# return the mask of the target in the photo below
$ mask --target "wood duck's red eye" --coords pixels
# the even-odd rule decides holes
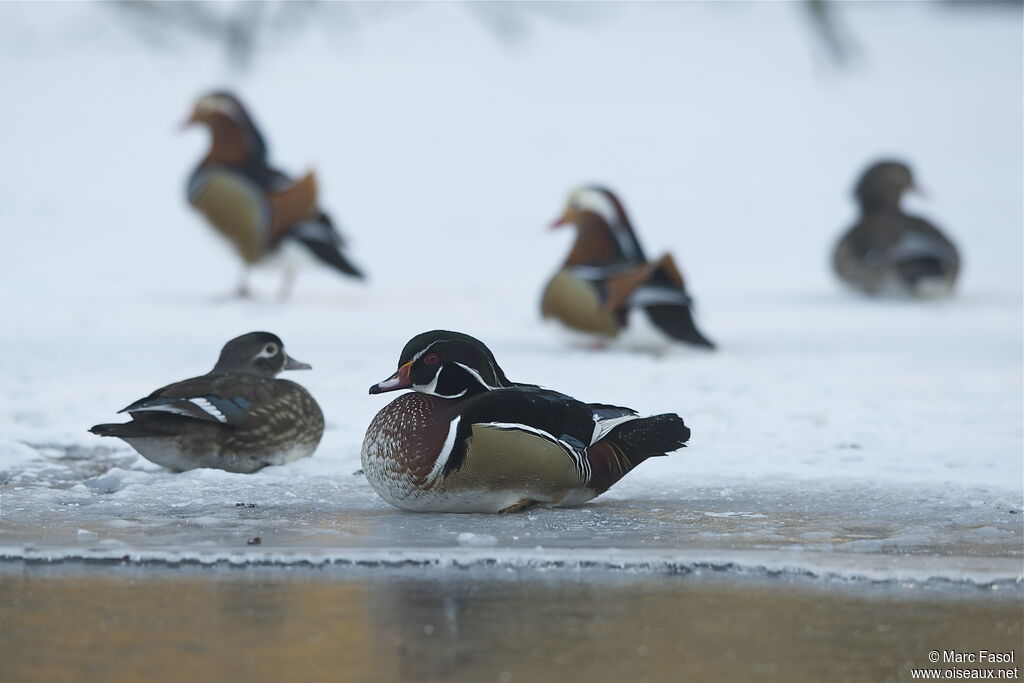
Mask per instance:
[[[424,364],[429,365],[436,365],[441,361],[440,356],[436,353],[431,353],[426,355],[423,359]]]

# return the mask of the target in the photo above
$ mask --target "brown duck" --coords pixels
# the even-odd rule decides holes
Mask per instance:
[[[268,465],[281,465],[313,454],[320,440],[324,427],[323,415],[316,401],[301,385],[275,377],[282,371],[311,368],[287,355],[280,337],[267,332],[252,332],[226,342],[214,368],[207,374],[164,386],[118,412],[130,414],[131,422],[95,425],[89,430],[96,435],[117,437],[125,441],[148,460],[175,471],[205,467],[243,473],[254,472]]]
[[[548,283],[542,295],[541,310],[544,319],[553,319],[569,330],[600,344],[622,338],[627,330],[644,324],[654,332],[658,345],[680,342],[712,350],[715,345],[697,329],[693,316],[693,301],[688,293],[681,273],[670,253],[652,261],[646,257],[621,202],[610,190],[594,186],[586,186],[572,191],[562,216],[551,227],[573,224],[576,228],[576,240],[561,268]]]
[[[328,215],[318,207],[316,178],[312,171],[296,181],[269,165],[267,145],[248,112],[237,97],[228,92],[214,92],[199,98],[186,125],[201,123],[211,131],[211,147],[187,182],[189,203],[206,218],[210,225],[231,243],[246,265],[238,290],[240,296],[248,295],[247,276],[249,266],[267,261],[293,245],[343,274],[361,279],[364,275],[344,254],[344,242]],[[294,264],[286,262],[281,298],[288,297],[294,278]]]

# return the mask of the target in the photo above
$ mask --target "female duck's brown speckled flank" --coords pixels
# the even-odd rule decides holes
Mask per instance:
[[[211,147],[188,181],[188,198],[191,205],[206,217],[210,225],[230,241],[246,264],[246,270],[238,289],[239,295],[248,295],[246,276],[248,267],[282,252],[291,244],[344,274],[359,278],[364,276],[343,253],[344,241],[328,216],[318,207],[316,178],[311,171],[296,182],[269,165],[267,146],[251,117],[238,98],[228,92],[215,92],[199,98],[186,125],[202,123],[211,131]],[[288,296],[294,276],[293,264],[286,262],[281,298]]]
[[[417,335],[403,348],[395,374],[370,388],[370,394],[413,388],[377,413],[367,430],[362,447],[362,467],[372,487],[385,501],[406,510],[444,512],[514,512],[538,503],[563,506],[578,505],[597,497],[644,460],[683,448],[691,433],[678,415],[666,414],[643,418],[630,408],[584,403],[558,392],[509,381],[486,345],[465,334],[438,330]]]
[[[948,296],[953,292],[960,268],[960,257],[954,244],[936,228],[925,220],[904,213],[900,205],[903,192],[916,190],[911,170],[907,165],[892,160],[874,164],[867,169],[856,186],[855,195],[861,207],[861,217],[857,224],[848,230],[836,246],[833,257],[833,267],[838,277],[847,285],[857,291],[871,295],[923,298]]]
[[[274,378],[283,370],[310,369],[310,365],[291,359],[278,336],[265,332],[253,332],[233,339],[225,345],[213,370],[205,375],[168,385],[118,412],[131,414],[132,422],[95,425],[89,430],[96,435],[120,437],[148,460],[176,471],[205,467],[222,469],[233,472],[250,473],[269,465],[280,465],[311,455],[319,444],[324,428],[324,419],[318,404],[304,388],[296,383]]]
[[[677,342],[710,349],[715,347],[697,328],[693,318],[693,302],[686,289],[683,278],[671,255],[665,254],[653,262],[647,259],[621,203],[613,193],[604,188],[589,186],[572,191],[562,216],[552,226],[572,224],[577,228],[576,240],[562,267],[548,283],[542,296],[541,308],[543,317],[556,320],[573,333],[579,333],[598,343],[626,338],[625,332],[635,332],[645,326],[654,335],[653,339],[642,341],[660,346]]]

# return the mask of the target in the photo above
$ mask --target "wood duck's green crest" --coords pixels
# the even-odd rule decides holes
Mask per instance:
[[[856,185],[854,194],[865,213],[883,210],[899,210],[901,198],[906,191],[917,191],[911,170],[906,164],[896,161],[882,161],[874,164],[865,171]]]
[[[252,332],[233,339],[226,343],[212,372],[217,373],[246,373],[271,378],[286,370],[312,369],[310,365],[296,360],[286,354],[282,340],[278,336],[268,332]]]
[[[452,399],[473,395],[491,390],[516,386],[505,375],[489,349],[479,340],[461,333],[442,330],[435,330],[417,335],[406,344],[400,356],[398,370],[389,378],[370,387],[369,394],[375,394],[409,388],[421,393]]]

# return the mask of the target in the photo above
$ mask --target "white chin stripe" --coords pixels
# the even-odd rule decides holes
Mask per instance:
[[[419,392],[428,394],[443,398],[453,399],[462,397],[466,394],[468,390],[464,389],[456,394],[448,395],[437,392],[437,385],[444,366],[440,365],[432,381],[426,385],[414,385],[414,389]]]
[[[419,392],[442,397],[444,397],[436,392],[436,388],[443,366],[439,366],[438,369],[430,383],[425,385],[414,385],[414,389]]]

